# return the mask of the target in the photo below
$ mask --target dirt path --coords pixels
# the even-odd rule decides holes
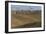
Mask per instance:
[[[30,16],[26,15],[17,15],[23,18],[28,19],[35,21],[39,21],[38,17],[37,19],[36,17],[38,16],[34,17],[31,15]]]
[[[32,16],[23,15],[22,17],[33,19],[34,21],[38,21],[38,19],[34,17],[31,15]]]

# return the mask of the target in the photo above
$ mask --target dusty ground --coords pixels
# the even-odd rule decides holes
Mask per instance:
[[[24,28],[35,27],[40,27],[41,25],[41,19],[40,21],[41,17],[40,19],[40,14],[30,14],[30,15],[18,14],[11,13],[11,27],[14,28]]]

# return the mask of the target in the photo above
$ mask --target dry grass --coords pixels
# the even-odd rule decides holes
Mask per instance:
[[[34,27],[41,27],[41,20],[40,16],[41,18],[40,14],[14,14],[16,13],[12,11],[11,14],[11,27],[14,28],[23,28]]]

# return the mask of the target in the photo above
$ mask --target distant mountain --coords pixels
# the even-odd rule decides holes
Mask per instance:
[[[15,10],[13,11],[18,10],[41,10],[41,6],[31,6],[19,5],[11,5],[11,10]]]

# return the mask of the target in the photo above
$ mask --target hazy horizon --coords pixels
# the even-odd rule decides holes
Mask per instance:
[[[11,5],[11,10],[15,11],[16,10],[41,10],[41,6],[31,6],[19,5]]]

